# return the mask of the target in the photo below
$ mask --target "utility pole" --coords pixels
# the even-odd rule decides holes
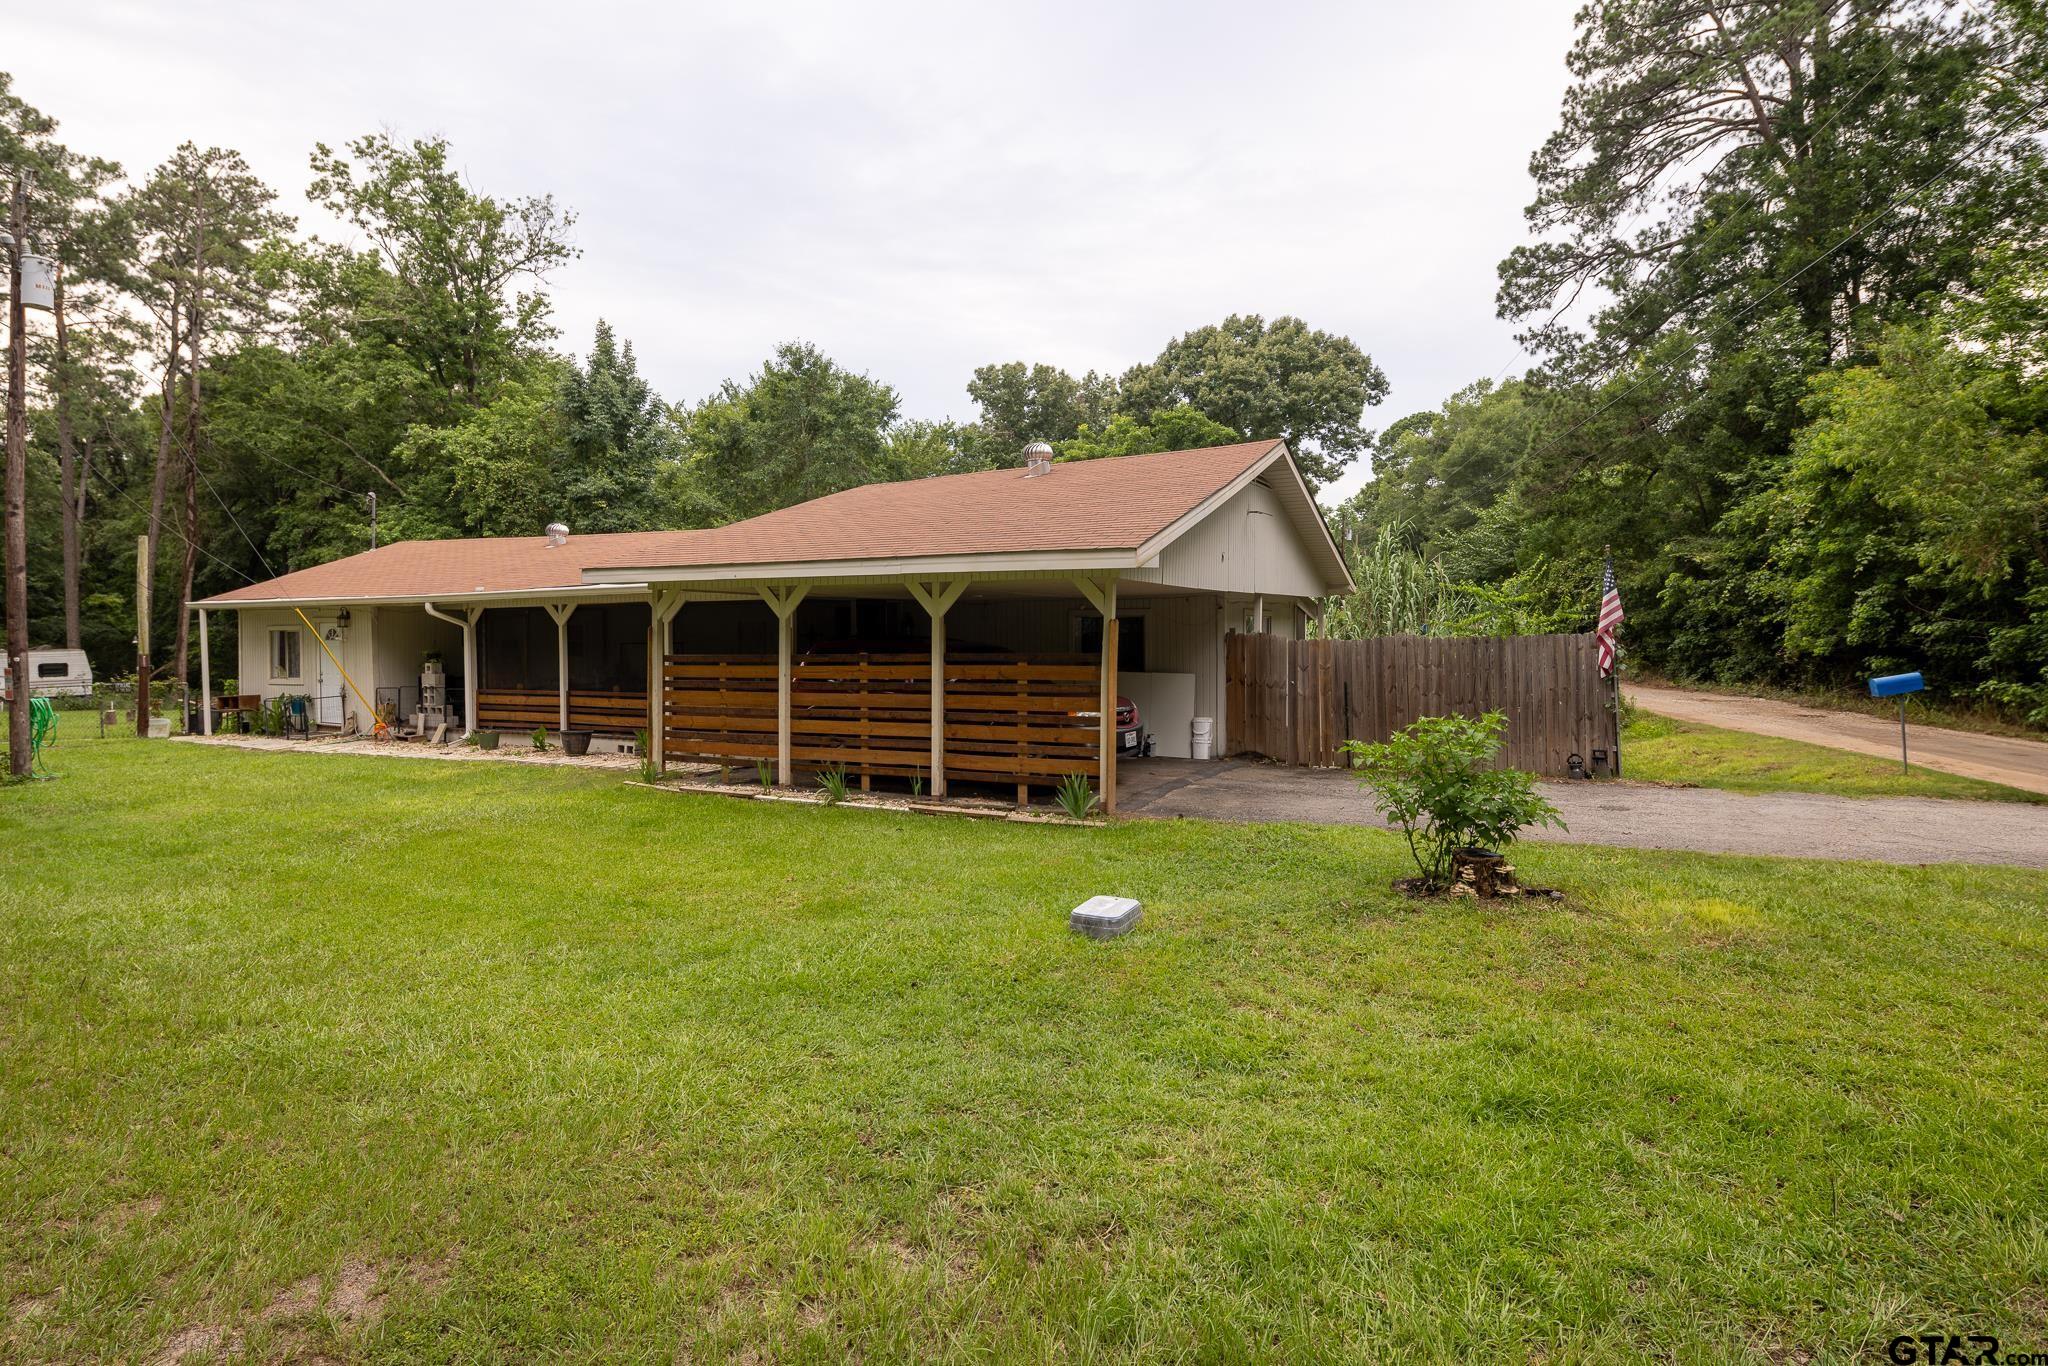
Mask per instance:
[[[31,772],[29,652],[26,566],[27,550],[25,507],[26,436],[26,349],[22,257],[27,234],[27,183],[18,174],[12,186],[8,239],[6,244],[9,284],[9,323],[8,378],[5,411],[5,623],[8,637],[11,696],[8,708],[10,777],[27,778]]]

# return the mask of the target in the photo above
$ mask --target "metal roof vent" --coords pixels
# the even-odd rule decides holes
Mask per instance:
[[[1036,477],[1050,472],[1054,458],[1053,448],[1047,443],[1042,441],[1033,441],[1024,448],[1025,466],[1024,477]]]
[[[545,530],[548,543],[551,547],[558,547],[566,543],[569,536],[569,528],[565,523],[557,521],[549,523]]]

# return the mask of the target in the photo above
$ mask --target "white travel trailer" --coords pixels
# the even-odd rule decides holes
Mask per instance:
[[[92,671],[85,652],[80,649],[32,649],[27,653],[31,696],[91,696],[93,682]],[[0,695],[11,696],[12,675],[9,657],[5,651],[0,651]]]

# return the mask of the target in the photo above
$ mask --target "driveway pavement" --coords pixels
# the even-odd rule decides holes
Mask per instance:
[[[1808,707],[1772,699],[1631,685],[1627,694],[1645,711],[1684,721],[1811,743],[1893,760],[1900,756],[1897,722],[1855,712]],[[1985,780],[2048,795],[2048,743],[1911,724],[1910,711],[1908,746],[1912,762],[1946,773]]]
[[[1909,798],[1849,798],[1797,793],[1749,795],[1711,789],[1596,780],[1538,785],[1567,821],[1569,829],[1531,831],[1529,839],[1642,848],[1913,863],[1958,862],[2048,867],[2048,806]],[[1118,795],[1120,814],[1135,817],[1383,825],[1354,781],[1347,773],[1240,761],[1203,762],[1154,758],[1120,763]]]

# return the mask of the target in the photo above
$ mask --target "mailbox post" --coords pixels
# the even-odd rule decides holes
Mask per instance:
[[[1922,675],[1919,671],[1871,678],[1869,682],[1870,695],[1875,698],[1894,697],[1898,698],[1902,772],[1909,773],[1905,706],[1908,695],[1922,691],[1925,687]]]

